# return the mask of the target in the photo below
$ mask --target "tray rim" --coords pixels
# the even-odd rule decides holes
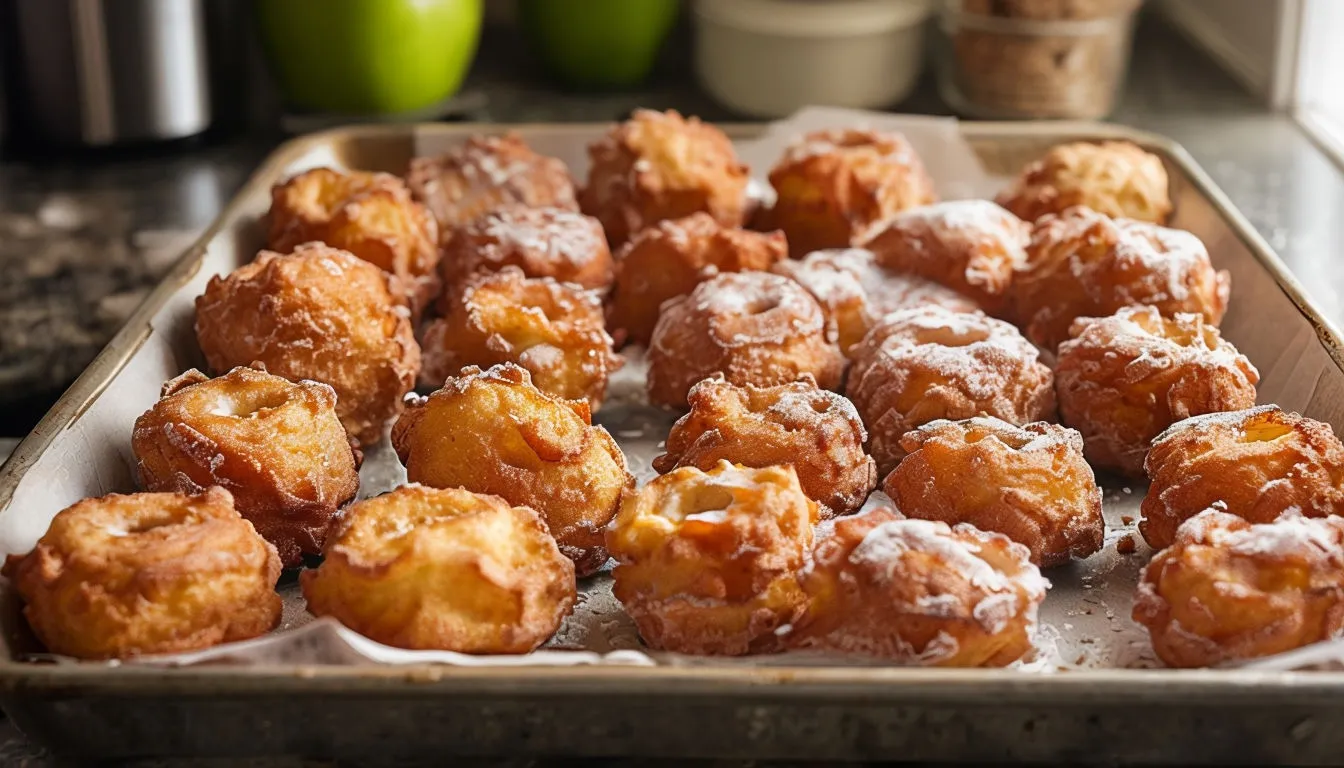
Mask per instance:
[[[1244,670],[1106,669],[1072,671],[1066,674],[1030,674],[1009,670],[858,666],[556,667],[460,667],[427,664],[391,665],[228,667],[147,667],[64,664],[45,665],[0,658],[0,693],[157,696],[313,694],[434,695],[468,692],[513,697],[537,695],[646,696],[656,681],[659,695],[728,695],[756,698],[796,698],[922,701],[963,700],[968,692],[991,701],[1131,701],[1176,695],[1193,703],[1269,704],[1268,694],[1338,706],[1344,690],[1344,671],[1274,672]],[[343,140],[399,137],[408,134],[467,135],[477,133],[564,131],[591,133],[610,123],[472,123],[342,126],[291,138],[272,150],[213,221],[174,263],[116,334],[0,466],[0,511],[8,507],[18,483],[60,432],[72,425],[102,394],[152,332],[151,321],[168,299],[200,271],[208,243],[241,214],[247,199],[268,189],[290,163],[314,148]],[[1344,339],[1335,324],[1323,316],[1277,254],[1184,147],[1167,136],[1122,125],[1083,121],[1020,123],[1004,121],[958,121],[959,130],[970,141],[1029,137],[1056,140],[1124,139],[1157,152],[1176,165],[1210,202],[1312,327],[1335,365],[1344,371]],[[723,123],[718,126],[734,138],[750,138],[767,129],[768,123]],[[1229,692],[1255,691],[1254,703],[1228,698]]]

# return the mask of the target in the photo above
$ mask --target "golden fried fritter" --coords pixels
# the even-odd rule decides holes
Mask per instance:
[[[777,197],[773,208],[759,217],[767,226],[784,230],[793,256],[799,257],[816,250],[858,245],[871,226],[903,210],[937,202],[933,184],[915,150],[901,133],[851,129],[810,132],[790,146],[768,175]]]
[[[667,302],[654,331],[648,355],[648,391],[651,404],[685,409],[690,387],[718,372],[732,384],[764,387],[794,381],[808,374],[824,389],[835,389],[839,384],[845,361],[834,341],[834,334],[816,301],[793,280],[765,272],[724,273],[697,286],[691,294]]]
[[[906,210],[875,226],[860,244],[876,254],[878,263],[889,269],[912,274],[938,282],[972,298],[990,314],[1001,316],[1009,311],[1010,297],[1009,290],[1014,275],[1026,262],[1026,248],[1031,236],[1031,226],[992,202],[980,200],[957,200]]]
[[[707,472],[693,467],[678,468],[651,481],[640,492],[628,491],[607,534],[607,546],[619,563],[613,573],[613,592],[637,625],[641,636],[651,648],[700,655],[740,655],[778,650],[780,633],[800,614],[804,598],[796,580],[812,542],[812,527],[817,519],[817,506],[803,493],[792,467],[744,468],[722,461]]]
[[[852,403],[839,395],[819,388],[810,379],[767,387],[736,386],[718,377],[701,381],[691,388],[688,399],[692,411],[678,419],[666,441],[666,453],[654,460],[653,467],[662,474],[687,465],[710,471],[722,460],[749,467],[792,465],[804,492],[820,505],[823,517],[847,514],[861,507],[877,483],[875,462],[863,452],[867,435]]]
[[[1079,317],[1103,317],[1134,304],[1155,306],[1166,317],[1182,312],[1201,314],[1208,323],[1217,326],[1226,310],[1230,289],[1230,275],[1225,271],[1215,271],[1203,243],[1191,233],[1125,219],[1111,219],[1087,208],[1072,208],[1061,214],[1048,216],[1036,222],[1028,252],[1028,263],[1013,279],[1014,316],[1034,342],[1052,351],[1068,337],[1073,321]]]
[[[227,490],[217,487],[195,496],[171,493],[142,493],[85,499],[58,513],[31,553],[9,556],[3,569],[26,604],[23,612],[38,639],[53,653],[84,659],[108,659],[196,650],[259,636],[273,629],[281,619],[281,599],[273,588],[282,570],[276,551],[237,513]]]
[[[1141,476],[1150,441],[1174,422],[1196,415],[1249,408],[1255,404],[1258,375],[1256,368],[1199,315],[1180,313],[1167,320],[1153,307],[1131,306],[1107,318],[1077,318],[1072,329],[1073,338],[1060,345],[1055,371],[1056,387],[1062,421],[1082,432],[1089,461],[1095,466]]]
[[[585,288],[605,290],[611,285],[613,274],[613,259],[597,219],[574,212],[555,208],[528,208],[515,205],[495,209],[451,230],[440,265],[444,284],[449,293],[473,276],[483,272],[495,272],[507,266],[519,267],[528,277],[550,277],[562,282],[575,283]]]
[[[889,509],[878,508],[862,514],[838,519],[831,531],[819,531],[812,557],[800,580],[808,598],[806,613],[786,641],[792,646],[879,658],[914,666],[999,667],[1023,657],[1031,648],[1038,607],[1050,585],[1029,561],[1026,548],[997,533],[984,533],[965,523],[951,527],[939,521],[901,519]]]
[[[899,440],[909,431],[937,419],[959,420],[979,415],[993,416],[1017,425],[1053,419],[1055,403],[1052,372],[1039,358],[1038,351],[1011,324],[977,313],[961,313],[932,305],[890,314],[875,326],[853,352],[854,362],[847,379],[846,393],[858,409],[870,436],[870,451],[883,475],[891,471],[905,454]]]
[[[612,341],[605,331],[601,302],[595,295],[572,284],[560,283],[550,278],[527,278],[517,267],[507,267],[500,272],[480,274],[445,297],[448,307],[445,316],[430,323],[424,331],[421,383],[436,388],[467,365],[484,366],[513,361],[528,370],[537,389],[567,399],[586,399],[595,412],[604,398],[609,374],[619,368],[623,360],[612,353]]]
[[[856,248],[817,250],[800,260],[785,260],[774,265],[770,270],[799,282],[817,301],[828,319],[836,325],[840,348],[847,358],[873,325],[889,313],[934,303],[959,312],[972,312],[980,308],[972,299],[931,280],[882,268],[871,250]]]
[[[402,410],[402,398],[413,387],[420,365],[420,350],[414,338],[408,308],[398,300],[397,280],[347,252],[317,244],[305,244],[287,256],[263,251],[255,260],[226,276],[214,276],[196,302],[195,333],[211,370],[217,373],[259,362],[269,372],[295,382],[306,379],[328,384],[337,392],[336,410],[347,431],[366,446],[382,437],[384,426]]]
[[[959,421],[936,420],[906,434],[900,442],[907,455],[885,480],[882,487],[906,516],[949,523],[968,523],[981,530],[1001,533],[1029,549],[1032,563],[1045,568],[1088,557],[1102,547],[1105,529],[1102,513],[1102,494],[1083,455],[1083,441],[1077,431],[1041,421],[1018,427],[993,417],[977,417]]]
[[[700,283],[720,273],[765,270],[787,258],[787,246],[781,233],[766,234],[725,227],[708,214],[697,213],[681,219],[662,221],[637,233],[618,254],[616,278],[609,318],[613,334],[622,343],[648,344],[663,304],[670,299],[690,293]]]
[[[402,180],[387,173],[343,172],[321,167],[297,175],[273,187],[268,249],[286,254],[302,243],[317,241],[350,252],[398,278],[412,308],[417,312],[431,303],[438,290],[437,264],[439,256],[437,224],[425,208],[413,200]]]
[[[472,136],[462,144],[438,156],[413,158],[407,174],[407,182],[416,199],[425,205],[437,221],[442,235],[447,236],[451,230],[495,209],[515,204],[531,208],[558,208],[570,211],[578,211],[574,187],[567,166],[558,159],[537,154],[518,135],[510,133],[500,136]]]
[[[1108,216],[1164,224],[1172,209],[1168,188],[1168,175],[1160,158],[1129,142],[1108,141],[1099,143],[1079,142],[1057,145],[1024,169],[1014,184],[999,195],[997,202],[1024,220],[1034,221],[1047,214],[1058,214],[1073,206],[1083,205]]]
[[[149,490],[199,493],[215,485],[231,491],[237,511],[277,548],[284,567],[299,566],[302,554],[320,554],[330,521],[339,508],[353,499],[359,487],[359,459],[336,413],[336,394],[330,386],[310,381],[294,382],[242,366],[214,380],[194,369],[164,384],[161,400],[136,420],[131,442],[141,483]]]
[[[577,600],[573,563],[560,553],[543,520],[531,508],[512,506],[501,498],[457,489],[437,489],[410,484],[352,506],[342,516],[331,537],[321,566],[301,573],[301,586],[310,611],[316,616],[332,616],[351,629],[378,642],[402,648],[444,650],[477,654],[517,654],[530,652],[554,634]]]
[[[392,442],[411,482],[442,488],[459,487],[479,493],[498,495],[514,505],[532,507],[543,516],[561,551],[575,562],[579,577],[595,572],[608,559],[603,543],[603,529],[616,512],[622,490],[634,485],[623,454],[605,429],[592,425],[587,401],[561,399],[535,389],[526,369],[507,362],[484,371],[472,366],[446,381],[442,389],[409,407],[393,429]]]
[[[1158,658],[1173,667],[1203,667],[1279,653],[1344,635],[1344,518],[1311,519],[1291,512],[1270,523],[1252,524],[1237,516],[1209,509],[1185,521],[1177,530],[1172,545],[1157,554],[1145,569],[1134,599],[1133,618],[1148,629]]]
[[[661,112],[639,109],[625,122],[613,127],[603,138],[589,146],[590,168],[587,183],[578,196],[582,211],[600,220],[612,249],[618,248],[641,230],[663,220],[681,218],[697,212],[707,213],[724,226],[737,227],[745,220],[748,168],[738,161],[732,142],[719,128],[673,111]]]
[[[1268,405],[1244,410],[1193,417],[1177,423],[1153,440],[1145,465],[1151,483],[1142,505],[1141,534],[1154,549],[1170,546],[1181,522],[1208,508],[1216,508],[1255,523],[1269,523],[1291,508],[1313,518],[1344,514],[1344,447],[1329,425]]]

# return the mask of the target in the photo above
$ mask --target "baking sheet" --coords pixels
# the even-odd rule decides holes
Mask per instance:
[[[251,260],[264,237],[258,221],[269,200],[257,194],[239,218],[209,242],[201,266],[155,315],[138,349],[106,389],[34,463],[14,489],[10,504],[0,514],[0,552],[28,551],[58,510],[83,497],[135,489],[129,439],[132,421],[155,402],[160,382],[203,363],[192,332],[193,302],[209,278]],[[643,651],[631,623],[611,596],[607,576],[584,580],[579,606],[544,650],[524,657],[473,657],[392,649],[363,639],[329,621],[311,622],[291,576],[281,586],[287,605],[282,629],[268,637],[193,654],[135,660],[142,665],[214,663],[257,664],[437,663],[487,665],[619,664],[624,665],[766,664],[773,665],[872,663],[810,654],[787,654],[730,660],[693,658]],[[1175,176],[1176,225],[1191,230],[1207,242],[1216,264],[1233,272],[1233,299],[1223,332],[1261,368],[1261,402],[1275,402],[1340,427],[1344,377],[1308,319],[1201,193]],[[1129,619],[1130,595],[1149,552],[1133,530],[1144,488],[1103,480],[1108,531],[1104,550],[1083,562],[1046,572],[1054,585],[1042,608],[1036,656],[1017,665],[1038,672],[1107,667],[1141,668],[1155,665],[1145,633]],[[871,115],[837,110],[808,110],[739,147],[760,181],[785,144],[804,129],[861,125],[903,131],[921,153],[945,198],[988,196],[1002,185],[1005,177],[1050,142],[1003,153],[1003,143],[976,139],[951,119]],[[641,483],[653,475],[650,463],[674,416],[643,405],[643,366],[636,356],[613,381],[611,396],[596,418],[618,439]],[[585,148],[601,129],[580,126],[526,129],[521,133],[538,151],[562,158],[580,178],[587,168]],[[337,145],[318,144],[291,162],[283,175],[321,165],[402,170],[382,163],[386,155],[352,156]],[[404,474],[386,443],[370,452],[362,473],[362,497],[379,493],[404,481]],[[466,133],[441,127],[416,131],[413,153],[429,155],[465,138]],[[1114,543],[1129,535],[1138,543],[1133,555],[1118,554]]]

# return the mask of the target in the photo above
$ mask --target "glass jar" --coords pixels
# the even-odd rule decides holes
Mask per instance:
[[[968,116],[990,118],[1051,118],[1096,119],[1104,117],[1114,109],[1128,69],[1133,23],[1139,0],[944,0],[940,22],[943,34],[937,58],[940,93],[953,109]]]

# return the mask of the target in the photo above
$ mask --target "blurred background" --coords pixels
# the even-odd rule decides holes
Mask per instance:
[[[1332,286],[1339,272],[1309,257],[1343,240],[1344,178],[1325,157],[1344,127],[1344,48],[1344,2],[1332,0],[959,0],[0,0],[0,435],[22,436],[96,354],[182,250],[207,226],[264,156],[289,135],[344,123],[437,120],[496,122],[605,122],[623,119],[634,107],[673,108],[714,121],[767,120],[815,103],[987,119],[1109,119],[1168,134],[1192,150],[1331,313],[1340,307]]]

